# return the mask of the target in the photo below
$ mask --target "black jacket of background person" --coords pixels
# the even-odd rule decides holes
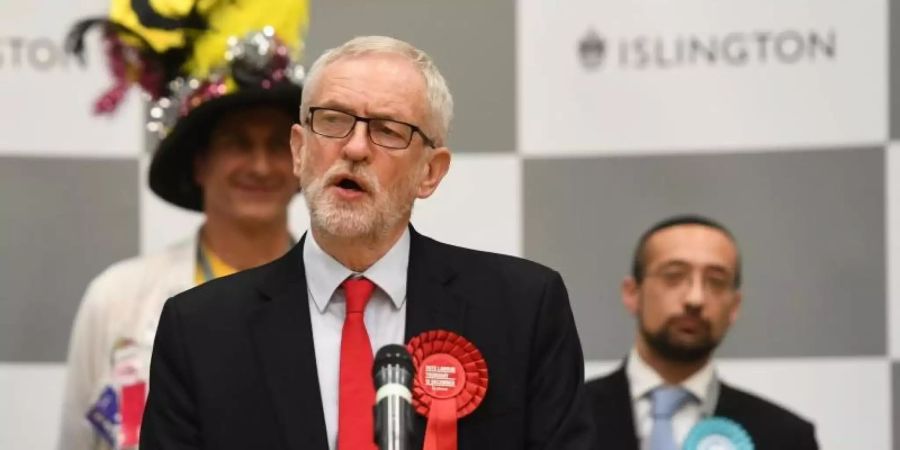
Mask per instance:
[[[757,450],[818,450],[813,425],[779,406],[746,392],[720,382],[720,389],[714,415],[731,419],[741,424],[751,437]],[[592,409],[598,440],[597,449],[624,450],[639,450],[633,412],[629,383],[624,366],[606,376],[586,383]]]
[[[312,336],[301,242],[283,257],[266,265],[207,283],[168,300],[162,313],[152,354],[149,395],[141,432],[141,450],[215,449],[318,450],[328,449]],[[488,365],[489,384],[484,401],[472,414],[460,420],[458,428],[459,450],[552,449],[592,449],[594,435],[583,380],[583,356],[565,286],[558,272],[522,259],[460,248],[440,243],[411,230],[405,338],[409,339],[425,331],[443,329],[455,332],[472,342],[482,353]],[[416,414],[414,448],[421,448],[426,419]]]

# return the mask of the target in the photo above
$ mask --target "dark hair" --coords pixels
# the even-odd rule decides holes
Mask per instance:
[[[638,284],[642,282],[645,275],[645,254],[647,241],[655,234],[660,231],[672,227],[686,225],[700,225],[718,230],[725,234],[732,242],[737,250],[737,242],[730,230],[720,223],[710,218],[699,215],[691,215],[689,214],[670,217],[657,223],[647,230],[642,234],[634,251],[632,260],[631,275]],[[740,288],[742,279],[741,270],[741,260],[740,253],[738,252],[735,271],[734,288]]]

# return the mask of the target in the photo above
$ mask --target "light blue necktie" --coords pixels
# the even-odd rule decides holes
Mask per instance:
[[[662,386],[651,391],[650,396],[652,404],[651,411],[651,416],[653,419],[653,424],[650,439],[650,450],[679,450],[679,447],[675,440],[672,425],[672,417],[688,400],[692,399],[692,394],[683,388],[675,386]]]

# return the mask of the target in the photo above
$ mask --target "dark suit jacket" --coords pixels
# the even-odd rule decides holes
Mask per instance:
[[[790,412],[768,401],[720,382],[720,392],[714,415],[731,419],[742,425],[752,438],[757,450],[814,450],[818,448],[814,433],[813,425]],[[592,407],[598,440],[597,449],[624,450],[637,450],[639,446],[633,416],[630,389],[624,365],[614,372],[605,377],[587,382],[587,389]]]
[[[210,449],[257,449],[312,450],[327,449],[326,436],[309,313],[301,243],[273,263],[204,284],[168,300],[162,313],[152,355],[149,396],[141,432],[141,450]],[[480,349],[488,365],[489,385],[484,402],[458,424],[459,449],[589,449],[593,442],[593,430],[583,384],[583,356],[564,284],[557,272],[523,259],[459,248],[434,241],[412,230],[408,274],[406,340],[428,330],[447,329],[466,337]],[[416,416],[414,448],[422,447],[425,418]]]

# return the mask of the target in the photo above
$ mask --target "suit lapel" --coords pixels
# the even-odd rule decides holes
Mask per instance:
[[[409,262],[407,280],[407,312],[405,337],[407,341],[425,331],[444,329],[461,334],[464,322],[465,304],[463,300],[452,295],[448,287],[456,274],[440,257],[438,250],[439,244],[418,233],[410,226],[411,237]]]
[[[715,416],[727,417],[739,421],[743,420],[742,413],[742,406],[739,399],[736,396],[733,388],[721,381],[717,381],[719,384],[719,392],[714,412]]]
[[[249,323],[251,338],[254,344],[265,381],[278,417],[279,423],[289,449],[327,449],[327,441],[310,320],[306,282],[302,256],[303,238],[299,243],[284,256],[272,264],[271,269],[259,288],[262,294],[262,300],[251,316]]]
[[[610,448],[638,450],[638,445],[629,384],[624,365],[602,380],[603,387],[598,391],[595,400],[595,411],[598,427],[597,434]]]
[[[405,336],[406,342],[425,331],[442,329],[462,334],[464,322],[465,304],[463,300],[453,295],[449,290],[450,284],[456,274],[441,258],[439,251],[439,244],[419,234],[410,226],[411,239],[409,264],[407,279],[407,310]],[[422,415],[414,413],[414,428],[411,448],[422,448],[426,421]]]

